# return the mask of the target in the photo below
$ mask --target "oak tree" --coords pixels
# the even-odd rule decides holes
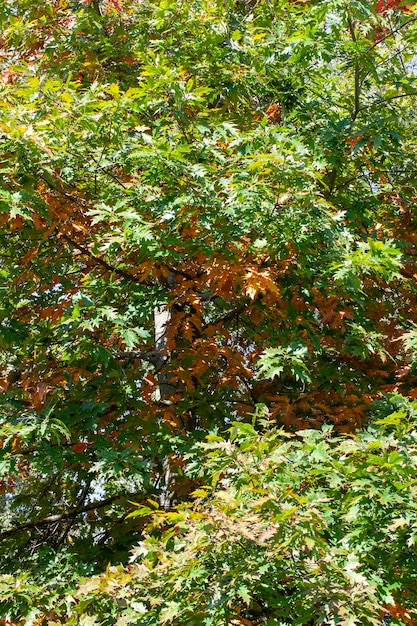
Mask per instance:
[[[377,624],[383,605],[399,623],[411,624],[412,568],[405,562],[416,557],[412,513],[398,514],[406,499],[406,477],[414,486],[415,466],[401,451],[410,443],[417,391],[416,186],[416,10],[413,3],[334,0],[78,0],[5,0],[0,7],[0,168],[0,404],[0,509],[3,570],[0,605],[7,623],[267,624]],[[338,574],[327,591],[324,583],[330,554],[339,568],[355,541],[356,560],[347,565],[360,599],[342,613],[350,591]],[[175,578],[174,534],[182,528],[188,558],[197,566],[181,599],[169,594],[186,582]],[[289,459],[295,473],[276,485],[267,457],[279,435],[291,441]],[[366,493],[379,502],[368,528],[359,499],[357,513],[364,530],[354,540],[355,494],[363,485],[369,462],[375,480]],[[384,535],[378,534],[385,499],[391,499],[392,554],[403,559],[380,573]],[[297,562],[284,581],[277,544],[265,552],[264,545],[291,530],[293,506],[300,507],[301,535],[287,537],[285,563]],[[156,545],[156,574],[147,556],[135,575],[126,567],[134,545]],[[321,552],[314,587],[297,586],[315,560],[307,550]],[[385,423],[371,443],[367,428],[397,412],[395,437]],[[241,533],[243,540],[231,547],[229,574],[216,578],[229,541]],[[251,577],[246,584],[234,568],[248,549]],[[374,539],[366,566],[360,566],[367,531]],[[208,435],[224,450],[224,468],[206,441]],[[254,456],[266,471],[263,484],[250,453],[258,438],[260,447]],[[251,437],[249,448],[236,451],[238,430]],[[117,568],[116,594],[109,591],[109,564]],[[286,503],[274,518],[271,492]],[[254,572],[262,558],[269,564],[255,584]],[[353,458],[342,478],[336,460]],[[320,603],[310,602],[313,587],[320,589]],[[198,492],[211,480],[215,495]],[[199,569],[195,544],[206,554]],[[280,593],[275,596],[273,579],[279,574]],[[334,512],[318,498],[332,498]],[[315,479],[331,470],[335,479]],[[255,418],[257,435],[247,431]],[[147,598],[147,584],[158,589]],[[229,444],[237,464],[230,464]],[[345,522],[337,526],[336,510]]]

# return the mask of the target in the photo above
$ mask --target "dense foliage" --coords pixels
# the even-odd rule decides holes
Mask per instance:
[[[180,504],[175,511],[162,510],[150,499],[130,515],[148,521],[143,539],[132,551],[128,565],[109,566],[102,574],[85,579],[81,585],[74,577],[74,562],[68,549],[55,556],[45,553],[52,562],[44,571],[44,560],[34,581],[25,577],[4,576],[1,582],[6,602],[18,615],[26,614],[36,597],[34,616],[43,615],[59,624],[165,624],[306,624],[381,625],[383,614],[389,611],[396,618],[392,624],[411,624],[417,602],[416,577],[417,512],[415,507],[417,476],[417,403],[409,404],[400,396],[391,398],[393,413],[381,417],[374,426],[356,436],[335,437],[329,425],[321,430],[306,429],[294,435],[282,431],[270,431],[268,421],[256,420],[257,430],[251,424],[233,423],[226,438],[212,434],[188,456],[188,474],[208,481],[193,493],[194,503]]]
[[[411,2],[356,0],[4,0],[0,6],[0,292],[0,507],[2,554],[0,616],[6,624],[366,624],[379,624],[386,611],[397,624],[412,624],[416,597],[415,416],[417,392],[416,135],[416,9]]]

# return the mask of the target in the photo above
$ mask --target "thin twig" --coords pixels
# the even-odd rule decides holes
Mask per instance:
[[[409,97],[417,96],[417,91],[416,91],[405,94],[400,94],[383,99],[385,98],[383,98],[376,101],[371,104],[362,106],[359,110],[358,113],[360,113],[364,110],[368,109],[381,104],[385,104],[391,101],[402,98]]]
[[[416,21],[417,17],[412,17],[401,25],[395,29],[392,30],[386,35],[382,37],[376,41],[367,49],[367,53],[368,52],[372,51],[375,47],[383,42],[387,39],[393,36],[402,29],[409,24]]]

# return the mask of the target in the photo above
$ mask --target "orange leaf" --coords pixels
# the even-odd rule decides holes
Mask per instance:
[[[87,449],[88,445],[88,444],[84,442],[80,442],[78,443],[77,443],[72,446],[72,450],[75,452],[80,453],[84,452]]]

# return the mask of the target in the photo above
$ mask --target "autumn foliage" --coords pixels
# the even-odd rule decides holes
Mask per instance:
[[[399,0],[377,0],[376,7],[376,12],[383,15],[387,13],[389,10],[396,11],[410,12],[411,8],[410,3],[406,2],[402,2]]]
[[[0,615],[5,624],[278,624],[379,624],[381,611],[390,613],[394,624],[413,624],[414,580],[404,545],[414,555],[414,519],[405,486],[414,489],[413,461],[400,446],[412,445],[417,384],[417,294],[415,146],[416,12],[412,3],[387,0],[357,3],[229,0],[69,1],[8,0],[0,6],[0,218],[0,492],[4,570],[0,582]],[[278,486],[273,476],[286,440],[294,471]],[[379,545],[392,532],[391,550],[403,565],[379,566],[388,556]],[[386,535],[378,535],[386,507],[390,507]],[[238,565],[249,553],[247,581]],[[298,586],[314,569],[314,585]],[[365,558],[366,533],[375,540]],[[365,507],[375,512],[367,527]],[[354,532],[356,506],[361,533]],[[270,492],[283,504],[277,511]],[[367,482],[367,467],[376,483]]]

